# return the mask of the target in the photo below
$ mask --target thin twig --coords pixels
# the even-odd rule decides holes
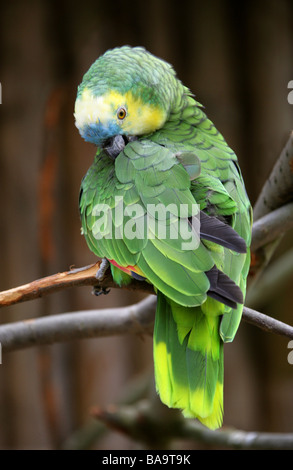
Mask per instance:
[[[293,327],[273,318],[262,313],[247,307],[244,307],[243,312],[243,318],[246,322],[258,327],[265,331],[270,332],[293,339]]]

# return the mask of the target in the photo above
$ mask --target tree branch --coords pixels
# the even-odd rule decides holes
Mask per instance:
[[[291,132],[290,136],[275,165],[269,177],[265,183],[254,207],[254,219],[255,221],[272,211],[284,205],[293,200],[293,132]]]
[[[51,294],[67,288],[79,286],[93,286],[109,288],[110,287],[119,287],[113,280],[110,269],[106,272],[103,281],[99,282],[96,278],[96,274],[99,268],[101,260],[100,259],[97,263],[87,266],[59,273],[39,279],[29,283],[4,291],[0,292],[0,307],[9,306],[18,303],[31,300]],[[133,279],[131,283],[123,288],[131,290],[141,290],[150,293],[154,293],[153,287],[151,284]]]
[[[2,346],[2,351],[7,352],[39,345],[50,344],[72,340],[117,335],[129,333],[133,334],[152,334],[156,302],[156,296],[151,295],[136,304],[130,306],[118,308],[80,311],[56,315],[12,323],[0,326],[0,342]]]
[[[253,251],[252,252],[252,264],[250,272],[256,281],[259,275],[268,263],[283,236],[285,231],[292,227],[292,214],[291,210],[292,206],[287,203],[293,202],[293,132],[291,132],[288,140],[278,159],[275,164],[271,173],[264,185],[254,208],[254,228],[257,234],[256,238],[252,242]],[[288,216],[288,222],[284,228],[280,225],[278,234],[276,223],[276,218],[283,222],[286,212]],[[287,209],[277,211],[275,210],[287,205]],[[276,211],[271,217],[267,216],[272,211]],[[266,235],[261,240],[261,232]],[[262,217],[262,222],[257,223]],[[271,227],[274,232],[270,233]]]
[[[16,322],[0,326],[0,341],[3,352],[8,352],[35,346],[79,339],[93,338],[124,334],[128,333],[133,334],[152,334],[155,315],[156,301],[156,296],[151,295],[138,303],[130,306],[119,308],[79,311],[35,319]],[[293,339],[293,327],[267,316],[250,308],[244,307],[243,314],[243,320],[266,331],[284,336]]]
[[[265,245],[275,240],[283,234],[289,230],[293,228],[293,201],[275,210],[270,213],[265,215],[253,223],[252,236],[251,250],[254,252]]]
[[[196,441],[219,446],[220,447],[228,447],[236,449],[268,449],[272,450],[283,449],[293,449],[293,434],[248,432],[226,428],[214,431],[208,429],[195,420],[191,419],[184,419],[173,410],[170,411],[166,420],[158,418],[156,412],[154,412],[147,401],[142,401],[133,406],[122,406],[118,407],[112,406],[105,409],[94,408],[92,411],[93,416],[115,430],[121,431],[136,440],[144,443],[148,443],[151,447],[159,448],[174,439],[191,439]]]

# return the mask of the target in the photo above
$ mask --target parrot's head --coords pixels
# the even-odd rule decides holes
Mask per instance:
[[[85,140],[108,150],[109,155],[114,158],[125,145],[129,141],[139,136],[149,134],[161,128],[167,120],[175,94],[177,80],[173,68],[166,62],[154,56],[143,48],[125,46],[110,50],[96,60],[85,75],[78,90],[74,113],[77,127],[81,135]]]

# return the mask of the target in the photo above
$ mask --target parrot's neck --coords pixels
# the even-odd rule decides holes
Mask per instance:
[[[197,112],[198,107],[200,107],[199,103],[197,103],[191,94],[190,90],[179,82],[177,91],[176,96],[171,106],[169,117],[167,122],[178,123],[185,123],[190,124],[190,120],[191,116],[194,116]]]
[[[150,136],[151,140],[160,144],[166,145],[175,152],[184,149],[192,150],[194,147],[194,139],[198,133],[198,128],[207,118],[202,108],[201,104],[196,101],[188,88],[179,83],[175,97],[175,98],[171,103],[168,118],[163,127]]]

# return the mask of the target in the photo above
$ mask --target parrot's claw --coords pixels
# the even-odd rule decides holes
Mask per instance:
[[[108,269],[109,265],[109,261],[105,258],[103,258],[101,262],[98,270],[95,277],[100,282],[103,280],[107,269]],[[97,296],[104,294],[107,295],[110,291],[111,290],[104,287],[98,286],[94,286],[93,289],[93,293],[96,297]]]
[[[103,294],[105,295],[109,294],[110,290],[111,289],[104,288],[106,287],[94,286],[92,291],[93,295],[98,296],[99,296]]]
[[[109,261],[105,258],[103,258],[101,262],[98,270],[96,274],[96,277],[98,281],[102,281],[103,280],[107,269],[108,269],[109,265]]]

